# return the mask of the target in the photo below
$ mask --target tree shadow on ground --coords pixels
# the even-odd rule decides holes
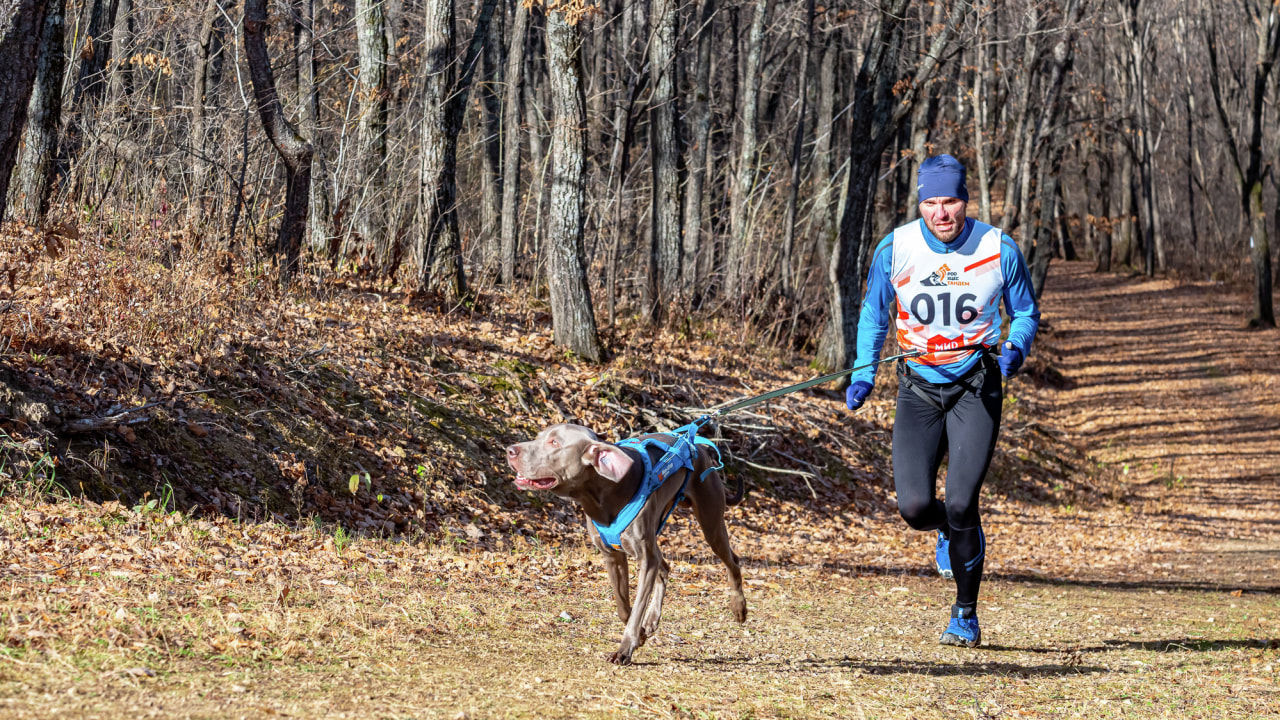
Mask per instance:
[[[1227,591],[1276,595],[1280,595],[1280,583],[1264,584],[1245,581],[1235,582],[1213,579],[1200,580],[1172,579],[1167,580],[1149,579],[1133,579],[1063,578],[1017,573],[987,573],[984,579],[1014,583],[1020,583],[1050,587],[1080,587],[1101,590],[1159,590],[1171,592],[1223,592]]]
[[[1101,579],[1097,577],[1066,578],[1015,572],[985,572],[984,581],[1001,582],[1060,588],[1075,587],[1102,590],[1210,592],[1238,592],[1254,594],[1280,595],[1280,577],[1277,583],[1269,584],[1243,581],[1235,582],[1216,579],[1197,580],[1175,579],[1164,580],[1154,579]],[[834,575],[855,574],[859,576],[898,577],[917,577],[923,572],[927,575],[933,574],[916,566],[901,566],[825,563],[821,566],[824,572]],[[749,558],[744,558],[744,566],[754,567]]]
[[[1280,649],[1280,638],[1222,639],[1194,638],[1184,637],[1176,639],[1141,641],[1104,640],[1100,646],[1082,647],[1080,652],[1104,652],[1122,650],[1139,650],[1159,652],[1211,652],[1232,649]]]
[[[1020,677],[1025,678],[1070,676],[1101,672],[1113,674],[1118,672],[1109,668],[1079,664],[1071,662],[1028,665],[1014,662],[969,662],[953,663],[911,660],[901,660],[889,662],[871,662],[854,660],[847,657],[792,660],[786,658],[768,659],[746,654],[733,654],[711,658],[672,658],[671,662],[688,664],[704,671],[736,672],[765,670],[772,673],[811,673],[816,670],[841,670],[879,676],[904,675],[925,675],[933,677],[980,676]],[[1023,648],[1007,648],[985,647],[980,651],[1021,651]]]

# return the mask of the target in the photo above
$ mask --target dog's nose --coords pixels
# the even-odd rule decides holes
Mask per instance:
[[[509,460],[514,460],[518,457],[520,452],[520,448],[516,445],[506,447],[506,455]]]

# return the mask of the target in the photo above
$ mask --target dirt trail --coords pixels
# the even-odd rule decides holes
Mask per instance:
[[[1280,331],[1244,331],[1239,297],[1212,283],[1182,284],[1091,273],[1083,263],[1064,263],[1057,268],[1047,289],[1045,318],[1054,331],[1046,344],[1069,383],[1069,388],[1051,393],[1056,421],[1110,462],[1129,462],[1147,475],[1179,476],[1199,487],[1207,481],[1227,481],[1236,493],[1244,485],[1276,497],[1280,466]]]
[[[1041,389],[1043,417],[1125,481],[1133,511],[1152,529],[1181,535],[1184,551],[1209,555],[1190,564],[1187,580],[1234,582],[1247,567],[1250,584],[1280,589],[1280,331],[1245,331],[1246,298],[1217,284],[1093,273],[1087,263],[1061,263],[1054,265],[1043,303],[1047,328],[1038,350],[1066,380],[1060,386]]]

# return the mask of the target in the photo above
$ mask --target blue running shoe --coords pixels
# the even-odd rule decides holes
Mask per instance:
[[[937,544],[935,554],[935,559],[937,570],[942,577],[950,579],[954,577],[949,556],[949,540],[939,529]]]
[[[952,607],[950,623],[940,638],[940,644],[973,648],[979,646],[981,639],[981,632],[975,608],[964,608],[954,605]]]

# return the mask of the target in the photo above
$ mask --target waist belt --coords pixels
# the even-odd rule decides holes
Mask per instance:
[[[989,349],[985,348],[980,350],[981,358],[965,375],[949,384],[961,385],[968,393],[979,394],[988,372],[999,372],[998,366]],[[923,400],[940,412],[947,412],[955,403],[959,396],[954,397],[945,406],[940,398],[936,398],[927,393],[921,385],[923,383],[936,387],[937,385],[921,378],[910,369],[905,361],[898,361],[899,382],[904,384]]]
[[[621,535],[638,515],[650,496],[669,478],[681,469],[688,470],[671,506],[662,517],[655,534],[660,533],[674,508],[684,497],[684,490],[694,469],[693,461],[697,444],[715,450],[716,465],[705,470],[699,478],[700,483],[710,473],[724,467],[718,449],[712,441],[698,436],[699,425],[695,423],[680,427],[671,433],[675,439],[669,444],[656,438],[632,438],[616,443],[619,447],[636,449],[644,461],[645,473],[636,494],[618,514],[612,523],[605,525],[592,520],[602,539],[610,548],[621,549]],[[652,447],[660,449],[664,454],[655,462],[648,451]]]

